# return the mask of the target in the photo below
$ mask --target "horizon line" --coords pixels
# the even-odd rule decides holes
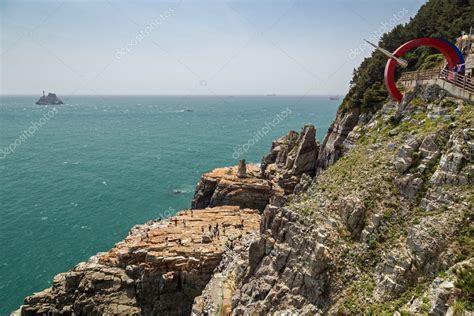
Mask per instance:
[[[191,97],[226,97],[249,96],[263,96],[267,97],[290,96],[300,96],[304,97],[309,96],[345,96],[347,93],[335,93],[333,94],[196,94],[192,95],[186,94],[64,94],[61,96],[98,96],[96,97],[105,96],[168,96]],[[37,98],[38,94],[0,94],[0,97],[7,96],[33,96]],[[54,93],[57,95],[58,97],[58,93]]]

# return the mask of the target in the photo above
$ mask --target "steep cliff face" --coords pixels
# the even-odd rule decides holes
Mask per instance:
[[[308,190],[294,197],[288,205],[280,208],[268,206],[263,213],[260,228],[260,237],[250,244],[247,264],[234,269],[235,274],[232,310],[235,315],[266,314],[284,311],[300,314],[366,314],[380,314],[397,312],[443,314],[472,308],[472,267],[468,268],[474,252],[472,219],[474,206],[474,166],[472,162],[474,151],[474,112],[472,106],[446,96],[438,86],[428,86],[409,93],[401,105],[389,102],[366,123],[355,127],[350,134],[352,143],[345,155],[319,175]]]
[[[338,113],[335,120],[329,128],[321,147],[315,166],[317,175],[318,174],[336,162],[347,150],[347,146],[345,146],[345,142],[349,134],[358,123],[360,113],[359,108],[354,108],[345,113]]]
[[[262,158],[261,169],[261,173],[263,178],[267,179],[276,186],[284,190],[285,194],[292,194],[296,186],[304,174],[305,175],[312,177],[315,175],[315,166],[318,155],[319,145],[316,139],[316,128],[312,125],[305,125],[299,134],[294,131],[290,131],[289,134],[274,141],[272,145],[270,153]]]
[[[328,298],[328,289],[330,285],[330,274],[328,270],[331,259],[330,251],[324,244],[328,232],[323,225],[319,226],[316,231],[312,230],[316,227],[302,225],[299,221],[303,219],[300,215],[285,208],[267,207],[262,217],[260,231],[260,238],[254,241],[249,248],[248,268],[239,275],[240,276],[233,302],[233,313],[237,315],[270,314],[287,311],[298,314],[317,314]]]

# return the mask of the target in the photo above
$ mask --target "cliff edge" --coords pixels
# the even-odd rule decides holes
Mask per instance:
[[[251,243],[246,258],[236,257],[237,262],[221,269],[228,275],[233,286],[231,309],[233,315],[273,315],[285,312],[296,315],[339,314],[394,314],[465,315],[472,314],[474,238],[473,234],[474,168],[472,161],[474,150],[474,106],[450,97],[438,85],[419,87],[408,93],[401,105],[389,101],[376,113],[368,114],[346,134],[341,157],[319,173],[307,190],[294,195],[284,207],[267,206],[260,222],[260,237]],[[217,310],[210,301],[207,308]],[[194,310],[199,315],[202,310],[195,306]],[[344,119],[334,125],[344,124]]]
[[[474,106],[450,96],[437,85],[429,85],[407,92],[402,103],[386,102],[380,110],[362,113],[350,112],[338,116],[321,146],[315,141],[315,128],[307,125],[298,133],[294,131],[273,142],[270,153],[263,158],[261,166],[247,165],[243,161],[236,167],[219,168],[203,176],[197,187],[192,209],[178,213],[176,217],[135,227],[127,238],[109,251],[98,255],[55,278],[52,287],[27,298],[19,313],[24,315],[53,314],[77,314],[210,315],[269,315],[287,313],[302,315],[394,314],[467,315],[473,311],[473,255],[474,147]]]

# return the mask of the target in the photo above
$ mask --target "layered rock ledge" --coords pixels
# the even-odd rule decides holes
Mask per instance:
[[[241,241],[258,230],[260,217],[258,211],[229,206],[180,212],[174,217],[161,221],[152,221],[142,225],[135,226],[124,240],[118,243],[108,252],[98,254],[86,262],[80,263],[68,272],[58,274],[54,279],[52,287],[26,298],[24,304],[18,312],[24,315],[46,314],[51,315],[143,315],[190,315],[193,299],[200,294],[210,279],[214,270],[218,266],[226,247],[238,248]],[[212,235],[217,224],[219,228],[219,237]]]
[[[217,168],[210,172],[204,174],[197,186],[191,208],[194,209],[226,205],[233,205],[248,208],[263,210],[268,203],[270,198],[274,193],[271,184],[268,180],[260,178],[260,171],[258,167],[254,165],[246,165],[247,173],[246,177],[238,177],[238,166],[221,168]]]

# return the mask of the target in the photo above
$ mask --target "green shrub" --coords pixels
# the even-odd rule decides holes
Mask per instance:
[[[420,66],[419,69],[423,69],[423,70],[427,69],[431,69],[436,67],[440,67],[445,60],[444,55],[440,53],[436,54],[434,54],[428,55],[423,58]]]

